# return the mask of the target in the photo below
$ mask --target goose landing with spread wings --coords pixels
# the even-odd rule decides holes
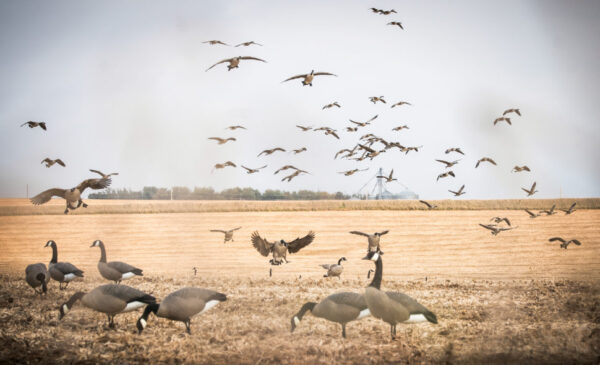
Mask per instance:
[[[103,189],[109,186],[112,181],[110,178],[102,178],[100,179],[88,179],[83,181],[76,187],[69,189],[52,188],[40,193],[29,200],[35,205],[41,205],[47,203],[54,196],[62,198],[66,200],[66,208],[64,212],[66,215],[70,210],[74,210],[82,206],[87,209],[87,204],[83,203],[81,196],[84,191],[88,188],[96,190]],[[74,202],[78,205],[73,206]]]
[[[272,253],[272,259],[269,261],[271,265],[280,265],[285,262],[288,263],[287,257],[287,253],[297,253],[298,251],[312,243],[315,237],[315,233],[311,231],[305,236],[301,238],[300,237],[290,242],[282,240],[270,242],[265,238],[262,238],[256,230],[252,235],[251,239],[253,246],[262,256],[267,257]]]

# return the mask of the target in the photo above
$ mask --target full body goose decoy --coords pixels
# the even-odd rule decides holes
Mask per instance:
[[[252,235],[251,239],[253,246],[262,256],[267,257],[272,253],[272,258],[269,262],[273,265],[281,265],[283,262],[288,263],[287,257],[287,253],[296,253],[301,249],[312,243],[315,237],[315,233],[311,231],[305,236],[301,238],[297,238],[291,242],[287,242],[283,240],[269,242],[266,238],[262,238],[256,230]]]
[[[143,276],[142,270],[126,263],[118,261],[107,262],[105,246],[101,240],[95,240],[90,247],[99,247],[101,251],[101,256],[97,266],[101,276],[108,280],[111,280],[118,284],[123,280],[129,279],[135,276]]]
[[[241,60],[253,60],[260,61],[266,63],[266,61],[262,59],[254,57],[248,56],[239,56],[237,57],[230,58],[228,59],[224,59],[216,63],[207,69],[206,70],[205,72],[220,64],[225,62],[229,63],[227,67],[229,72],[233,69],[238,68]]]
[[[341,278],[341,275],[343,271],[343,267],[341,263],[343,261],[347,261],[345,257],[341,257],[338,261],[338,263],[336,264],[322,264],[321,267],[323,267],[328,272],[323,276],[326,277],[336,277]]]
[[[396,332],[396,325],[399,323],[416,323],[428,321],[437,325],[437,316],[414,299],[403,293],[397,292],[385,292],[381,290],[382,273],[383,268],[381,255],[377,252],[370,252],[362,259],[375,261],[376,268],[374,277],[371,283],[365,290],[365,299],[371,315],[382,320],[390,325],[391,338],[395,340]]]
[[[106,284],[97,287],[88,293],[82,292],[77,292],[71,296],[69,300],[61,305],[59,309],[59,319],[62,319],[71,309],[76,302],[80,299],[84,306],[107,315],[109,328],[115,328],[114,316],[118,314],[135,310],[140,308],[147,304],[151,304],[156,303],[156,298],[146,293],[134,288],[125,285]]]
[[[227,230],[210,230],[210,232],[219,232],[224,234],[224,242],[222,243],[225,243],[229,241],[234,241],[233,238],[234,231],[241,229],[243,227],[238,227],[233,229]]]
[[[78,277],[83,277],[83,271],[79,269],[70,263],[66,262],[57,262],[57,245],[54,240],[49,240],[44,247],[52,247],[52,258],[48,266],[48,270],[52,279],[59,282],[59,289],[61,290],[66,289],[70,281],[74,280]],[[64,287],[61,284],[66,283]]]
[[[581,243],[580,241],[576,239],[572,239],[568,241],[560,237],[554,237],[549,239],[549,242],[553,242],[557,241],[561,242],[560,247],[564,249],[568,249],[567,248],[570,243],[573,243],[580,247]]]
[[[388,233],[389,231],[390,230],[386,230],[381,232],[376,232],[372,234],[369,234],[357,231],[354,231],[348,232],[352,234],[364,236],[368,238],[368,252],[380,252],[383,256],[383,252],[381,251],[380,244],[380,237]]]
[[[303,78],[302,82],[303,86],[304,86],[308,85],[312,87],[312,83],[315,76],[328,75],[337,77],[337,75],[327,72],[316,72],[315,74],[314,70],[311,70],[311,73],[307,74],[302,74],[294,76],[291,77],[283,81],[284,82],[289,81],[294,79]]]
[[[46,158],[40,162],[43,164],[44,162],[47,168],[48,168],[54,165],[55,164],[57,164],[63,167],[66,167],[66,164],[60,159],[55,159],[53,160],[49,158]]]
[[[326,319],[333,322],[341,324],[342,328],[342,336],[346,339],[346,323],[363,318],[370,315],[364,296],[362,294],[347,292],[341,292],[329,296],[318,303],[314,302],[308,302],[303,305],[298,313],[291,318],[291,332],[293,332],[302,319],[306,312],[310,311],[313,316]]]
[[[83,204],[84,209],[88,205],[82,202],[81,195],[88,187],[95,190],[103,189],[107,187],[111,184],[111,178],[102,178],[100,179],[88,179],[83,181],[76,187],[69,189],[52,188],[40,193],[29,200],[35,205],[41,205],[47,203],[54,196],[60,197],[66,200],[66,208],[64,212],[66,215],[71,210],[75,210]],[[78,205],[73,206],[74,202]]]
[[[537,192],[539,191],[535,190],[536,186],[536,182],[534,182],[531,187],[530,189],[521,188],[522,190],[526,192],[528,197],[533,195]]]
[[[564,213],[565,211],[565,215],[569,215],[571,214],[576,210],[574,209],[577,203],[576,202],[572,204],[568,210],[561,209]]]
[[[196,315],[203,313],[220,303],[226,301],[226,295],[212,290],[192,287],[187,287],[178,290],[170,294],[161,303],[152,303],[147,306],[136,324],[138,330],[140,335],[146,326],[150,312],[154,313],[158,317],[166,318],[175,321],[185,322],[187,334],[191,334],[191,318]]]
[[[47,269],[45,264],[41,263],[37,263],[35,264],[31,264],[27,266],[25,271],[26,275],[26,281],[33,289],[37,294],[45,294],[47,291],[47,284],[50,279],[50,275]],[[39,292],[36,288],[41,286],[41,290]]]
[[[30,128],[32,128],[39,127],[45,131],[47,130],[45,122],[41,122],[29,121],[22,124],[21,127],[26,125]]]

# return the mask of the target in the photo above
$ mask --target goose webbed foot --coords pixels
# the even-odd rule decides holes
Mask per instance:
[[[346,328],[345,324],[342,324],[342,334],[343,338],[346,338]]]

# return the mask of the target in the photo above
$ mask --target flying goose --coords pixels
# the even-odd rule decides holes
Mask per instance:
[[[529,190],[524,188],[520,188],[527,193],[527,196],[532,196],[537,192],[539,191],[535,190],[536,186],[536,182],[534,182]]]
[[[429,210],[434,209],[438,207],[437,205],[433,205],[429,203],[428,202],[423,200],[419,200],[419,202],[427,206]]]
[[[561,242],[560,247],[564,249],[568,249],[567,248],[570,243],[573,243],[580,247],[581,243],[580,241],[576,239],[572,239],[568,241],[560,237],[552,237],[554,238],[550,238],[549,241],[550,242],[560,241]]]
[[[392,13],[396,13],[397,12],[393,9],[389,10],[385,10],[374,8],[370,8],[374,13],[384,15],[388,15]]]
[[[377,151],[369,147],[362,144],[357,145],[366,152],[368,156],[371,160],[375,157],[379,155],[380,153],[385,152],[385,150]]]
[[[273,265],[281,265],[283,262],[288,263],[287,257],[287,253],[296,253],[301,249],[312,243],[315,237],[315,233],[311,231],[305,236],[301,238],[297,238],[291,242],[287,242],[283,240],[269,242],[266,238],[262,238],[256,230],[252,235],[251,239],[253,246],[262,256],[267,257],[272,253],[272,258],[269,262]]]
[[[516,113],[519,116],[521,116],[520,109],[512,108],[513,109],[508,109],[504,111],[502,115],[504,116],[505,115],[512,112]]]
[[[407,154],[411,151],[413,151],[418,152],[420,147],[421,148],[424,146],[417,146],[415,147],[404,147],[403,150],[405,153],[406,154]]]
[[[341,278],[341,275],[343,271],[343,267],[341,263],[343,261],[347,261],[345,257],[341,257],[338,261],[338,263],[336,264],[322,264],[321,267],[323,267],[328,272],[323,276],[326,277],[336,277]]]
[[[263,45],[253,41],[247,41],[249,42],[244,42],[237,45],[234,47],[238,47],[242,46],[246,47],[252,45],[254,45],[263,46]]]
[[[268,62],[264,60],[259,58],[248,56],[240,56],[236,57],[227,59],[224,59],[216,63],[207,69],[206,68],[205,72],[220,64],[226,62],[230,64],[227,67],[230,72],[232,69],[239,68],[239,64],[241,60],[255,60],[260,61],[265,63]]]
[[[346,127],[346,131],[349,132],[357,132],[359,127]]]
[[[274,174],[278,174],[280,171],[284,171],[290,169],[299,170],[299,169],[291,165],[286,165],[282,167],[275,171]]]
[[[303,78],[302,84],[304,86],[308,85],[312,87],[312,83],[315,76],[326,75],[336,76],[337,78],[337,75],[327,72],[317,72],[315,73],[313,69],[310,74],[302,74],[291,77],[283,81],[284,82],[289,81],[294,79]]]
[[[151,303],[147,305],[142,315],[135,324],[140,335],[145,328],[151,311],[158,317],[169,319],[175,321],[179,321],[185,324],[187,333],[191,335],[191,318],[196,315],[203,313],[212,308],[218,304],[227,300],[226,295],[209,289],[191,287],[187,287],[178,290],[170,294],[159,303]]]
[[[335,102],[328,104],[324,106],[323,106],[322,110],[331,108],[335,106],[339,108],[341,108],[340,104],[336,101]]]
[[[564,213],[565,211],[565,215],[569,215],[573,213],[575,211],[574,208],[575,207],[577,203],[576,202],[572,204],[568,210],[561,209]]]
[[[380,97],[374,96],[370,97],[369,96],[369,100],[375,104],[378,102],[381,102],[385,104],[387,102],[384,100],[384,96],[378,96]]]
[[[226,127],[226,129],[233,130],[239,129],[243,129],[245,130],[247,129],[243,126],[239,125],[234,125],[236,126],[230,126]]]
[[[360,294],[348,292],[341,292],[329,296],[318,303],[312,302],[308,302],[303,305],[297,314],[292,317],[291,322],[291,332],[293,332],[302,319],[306,312],[310,311],[313,316],[341,324],[342,328],[342,336],[346,339],[346,324],[351,321],[360,319],[370,315],[364,296]]]
[[[443,173],[439,175],[438,174],[436,181],[439,181],[440,178],[444,178],[450,176],[455,177],[455,175],[453,171],[448,171]]]
[[[259,171],[260,170],[267,167],[267,165],[261,166],[263,167],[257,168],[255,169],[246,167],[242,165],[242,168],[246,169],[248,174],[258,173]]]
[[[307,173],[306,171],[302,170],[296,170],[296,171],[289,175],[281,179],[282,182],[288,180],[286,181],[291,182],[292,179],[298,176],[302,173]]]
[[[226,143],[229,141],[236,141],[236,138],[232,137],[226,138],[227,139],[216,137],[211,137],[207,138],[210,140],[214,140],[218,142],[218,145],[221,145]]]
[[[336,138],[337,139],[339,139],[339,137],[336,133],[336,132],[337,131],[332,129],[328,128],[324,130],[324,134],[326,135],[330,135]]]
[[[227,46],[231,46],[219,40],[208,40],[210,41],[205,41],[201,43],[207,43],[211,45],[215,45],[219,44]]]
[[[404,30],[404,29],[401,22],[398,22],[394,21],[386,24],[389,25],[397,26],[402,29]]]
[[[312,129],[312,127],[307,127],[299,125],[297,125],[295,126],[299,128],[303,131],[308,131]]]
[[[21,127],[26,125],[30,128],[34,128],[39,126],[41,128],[45,131],[47,130],[45,122],[41,122],[29,121],[22,124]]]
[[[499,224],[499,223],[503,221],[509,226],[511,226],[510,220],[506,217],[498,217],[498,216],[490,219],[490,221],[494,221],[494,222]]]
[[[224,234],[224,242],[222,243],[225,243],[229,241],[234,241],[233,238],[233,232],[242,228],[241,226],[239,227],[225,231],[226,230],[210,230],[210,232],[219,232]]]
[[[381,286],[383,266],[381,255],[377,252],[370,252],[362,259],[374,261],[376,266],[375,274],[371,283],[365,290],[365,299],[371,315],[382,320],[390,325],[391,338],[395,340],[396,334],[396,325],[399,323],[416,323],[428,321],[437,325],[437,316],[414,299],[403,293],[397,292],[385,292],[381,290]]]
[[[383,252],[381,251],[380,244],[380,237],[388,233],[389,231],[390,230],[386,230],[381,232],[376,232],[372,234],[369,234],[358,231],[354,231],[348,232],[352,234],[364,236],[368,238],[368,247],[367,251],[370,252],[380,252],[383,256]]]
[[[83,271],[79,269],[70,263],[66,262],[57,262],[57,246],[54,240],[49,240],[44,247],[52,247],[52,257],[48,267],[49,274],[52,279],[59,282],[59,289],[61,290],[66,289],[70,281],[74,280],[78,277],[83,277]],[[64,287],[61,284],[66,283]]]
[[[376,115],[372,117],[372,118],[365,122],[357,122],[350,119],[349,120],[350,122],[355,124],[360,127],[364,127],[370,124],[370,122],[371,122],[378,118],[378,115]],[[363,139],[362,136],[361,139]],[[372,134],[371,136],[373,136]]]
[[[105,174],[97,170],[91,169],[89,171],[96,173],[102,176],[102,178],[107,179],[114,175],[119,175],[119,173],[115,173]]]
[[[448,154],[451,152],[456,152],[461,154],[464,155],[463,151],[459,148],[450,148],[446,150],[445,153]]]
[[[397,179],[396,178],[392,178],[393,174],[393,168],[390,172],[389,176],[377,176],[377,178],[381,178],[386,180],[387,183],[389,183],[393,181],[397,181]]]
[[[83,181],[76,187],[69,189],[52,188],[42,192],[30,199],[31,203],[34,205],[41,205],[47,203],[54,196],[56,196],[65,199],[66,203],[66,208],[64,212],[66,214],[71,210],[79,208],[82,204],[85,209],[88,205],[82,202],[81,195],[88,187],[95,190],[103,189],[107,187],[111,184],[111,178],[102,178],[100,179],[88,179]],[[77,206],[72,206],[72,203],[77,203]]]
[[[464,183],[458,191],[447,190],[452,193],[456,196],[460,196],[466,193],[466,192],[463,191],[465,186]]]
[[[496,119],[495,119],[493,123],[495,125],[499,122],[505,121],[506,122],[510,125],[512,125],[510,118],[506,117],[500,117]]]
[[[105,246],[101,240],[95,240],[90,247],[99,247],[101,252],[101,256],[97,265],[99,271],[102,277],[108,280],[111,280],[118,284],[123,280],[129,279],[135,276],[143,276],[142,270],[126,263],[118,261],[107,262]]]
[[[234,168],[237,167],[236,164],[230,161],[227,161],[223,163],[218,163],[214,165],[214,169],[222,169],[229,166],[234,167]]]
[[[412,104],[408,102],[404,101],[400,101],[396,103],[391,106],[391,108],[393,108],[397,106],[407,105],[411,106]]]
[[[337,159],[338,156],[343,153],[347,153],[347,155],[341,157],[344,158],[349,157],[353,155],[355,150],[357,146],[356,146],[352,149],[343,149],[335,153],[334,159]]]
[[[534,213],[527,209],[524,209],[529,215],[531,219],[541,216],[540,215],[539,213]]]
[[[25,271],[26,275],[26,282],[32,287],[36,294],[43,294],[47,293],[47,284],[50,279],[50,275],[47,269],[45,264],[41,263],[37,263],[35,264],[31,264],[27,266]],[[36,288],[41,286],[41,290],[39,292]]]
[[[62,165],[60,166],[66,167],[65,163],[60,159],[51,160],[50,158],[46,158],[40,162],[43,163],[41,164],[45,163],[47,168],[48,168],[54,165],[55,164]]]
[[[264,150],[257,155],[257,157],[259,157],[263,154],[268,155],[270,155],[277,151],[286,152],[286,150],[282,148],[278,147],[276,147],[276,148]]]
[[[124,285],[107,284],[96,287],[88,293],[82,292],[77,292],[71,296],[69,300],[61,305],[59,309],[59,319],[61,320],[72,308],[79,299],[83,305],[89,308],[107,315],[109,328],[115,328],[114,316],[118,314],[132,311],[140,308],[147,304],[151,304],[156,303],[156,298],[146,293],[131,287]]]
[[[346,176],[350,176],[359,171],[365,171],[369,169],[367,168],[365,169],[356,169],[345,171],[339,172],[337,173],[344,174]]]
[[[519,227],[499,227],[495,225],[491,225],[478,224],[482,227],[487,229],[491,231],[491,234],[495,236],[499,234],[501,232],[511,230]]]
[[[495,161],[490,158],[486,157],[482,157],[484,158],[479,159],[476,164],[475,168],[477,168],[480,164],[480,163],[484,162],[488,162],[494,165],[497,165]]]
[[[517,172],[526,171],[530,172],[531,171],[529,167],[525,165],[523,166],[515,166],[511,172]]]
[[[443,160],[436,159],[435,161],[445,164],[445,168],[449,168],[457,164],[460,160],[457,160],[450,162]]]
[[[544,210],[540,211],[540,213],[544,213],[549,216],[558,213],[555,211],[556,205],[557,204],[553,204],[553,206],[549,209],[551,210]]]
[[[305,147],[303,147],[299,149],[293,149],[294,154],[298,154],[302,152],[307,151],[307,148]]]
[[[392,131],[401,131],[403,129],[408,129],[410,128],[406,125],[401,125],[403,126],[398,126],[392,129]]]

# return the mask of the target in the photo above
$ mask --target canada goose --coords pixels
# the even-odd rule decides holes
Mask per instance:
[[[101,251],[101,256],[97,265],[99,271],[102,277],[108,280],[111,280],[118,284],[123,280],[129,279],[135,276],[143,276],[142,270],[126,263],[118,261],[107,262],[105,246],[101,240],[95,240],[90,247],[99,247]]]
[[[118,314],[132,311],[140,308],[147,304],[156,303],[156,298],[146,293],[126,285],[105,284],[97,287],[88,293],[82,292],[77,292],[71,296],[69,300],[61,305],[59,309],[59,319],[61,320],[72,308],[75,303],[80,299],[84,306],[107,315],[109,328],[115,328],[114,316]]]
[[[378,96],[380,97],[373,96],[368,98],[370,99],[369,100],[375,104],[378,102],[381,102],[385,104],[387,102],[384,100],[384,96]]]
[[[553,204],[553,205],[550,210],[544,210],[540,211],[540,213],[544,213],[549,216],[558,213],[555,211],[556,205],[557,204]]]
[[[234,241],[233,238],[233,232],[242,228],[241,226],[236,228],[228,230],[210,230],[210,232],[219,232],[224,234],[224,242],[222,243],[225,243],[229,241]]]
[[[479,159],[477,163],[476,164],[475,168],[477,168],[480,164],[480,163],[484,162],[488,162],[494,165],[497,165],[495,161],[490,158],[486,157],[482,157],[484,158]]]
[[[527,196],[531,196],[537,192],[539,191],[535,190],[536,186],[536,182],[534,182],[529,190],[524,188],[520,188],[527,193]]]
[[[310,74],[302,74],[291,77],[283,81],[284,82],[299,78],[303,78],[302,84],[304,86],[308,85],[312,87],[312,82],[315,76],[325,75],[336,76],[337,78],[337,75],[327,72],[317,72],[315,73],[313,69]]]
[[[369,269],[367,276],[367,279],[369,279],[371,275],[371,273],[372,273],[376,272],[372,269]]]
[[[210,41],[205,41],[201,43],[207,43],[211,45],[215,45],[219,44],[227,46],[231,46],[219,40],[208,40]]]
[[[406,125],[401,125],[403,126],[398,126],[392,129],[392,131],[401,131],[403,129],[411,129]]]
[[[411,151],[413,151],[418,152],[420,147],[421,148],[424,146],[417,146],[415,147],[404,147],[404,151],[406,155],[407,154]]]
[[[264,150],[257,155],[257,157],[259,157],[263,154],[268,155],[270,155],[277,151],[286,152],[286,150],[282,148],[278,147],[276,147],[276,148]]]
[[[236,126],[230,126],[226,127],[226,129],[233,130],[239,129],[243,129],[245,130],[247,129],[243,126],[239,125],[234,125]]]
[[[305,147],[303,147],[299,149],[293,149],[294,154],[298,154],[302,152],[307,151],[307,148]]]
[[[455,175],[453,171],[448,171],[438,175],[436,181],[439,181],[440,178],[444,178],[450,176],[455,177]]]
[[[495,236],[499,234],[501,232],[511,230],[519,227],[498,227],[495,225],[490,225],[478,224],[482,227],[487,229],[491,231],[491,234]]]
[[[390,172],[389,176],[377,176],[377,178],[381,178],[386,180],[387,183],[394,181],[398,181],[397,180],[396,178],[392,178],[394,169],[393,171],[393,168]]]
[[[246,47],[252,45],[254,45],[263,46],[263,45],[253,41],[247,41],[249,42],[244,42],[237,45],[234,47],[238,47],[242,46]]]
[[[460,189],[457,191],[447,190],[452,193],[456,196],[460,196],[464,194],[466,194],[467,193],[463,191],[465,186],[466,185],[462,185]]]
[[[291,322],[291,332],[293,332],[302,319],[306,312],[310,311],[313,316],[341,324],[342,328],[342,336],[346,339],[346,324],[351,321],[360,319],[370,315],[364,296],[360,294],[348,292],[341,292],[329,296],[318,303],[312,302],[308,302],[303,305],[297,314],[292,317]]]
[[[347,153],[347,155],[342,157],[343,158],[349,157],[353,155],[355,150],[357,146],[356,146],[352,149],[343,149],[335,153],[334,159],[337,159],[338,156],[343,153]]]
[[[384,15],[388,15],[392,13],[396,13],[397,12],[393,9],[385,11],[387,10],[385,10],[373,8],[370,8],[374,13]]]
[[[490,219],[490,221],[494,221],[495,223],[499,223],[503,221],[509,226],[511,226],[510,220],[506,217],[498,217],[498,216]]]
[[[372,117],[372,118],[365,122],[357,122],[350,119],[349,120],[350,122],[355,124],[360,127],[364,127],[370,124],[370,122],[371,122],[378,118],[378,115],[376,115]],[[363,139],[362,136],[361,139]]]
[[[372,316],[381,319],[390,325],[391,338],[395,340],[396,332],[396,325],[399,323],[416,323],[428,321],[437,325],[437,316],[414,299],[403,293],[397,292],[385,292],[381,290],[381,286],[383,267],[381,255],[377,252],[370,252],[362,259],[374,261],[376,266],[375,274],[371,283],[365,290],[365,300]]]
[[[366,171],[369,169],[367,168],[365,169],[356,169],[345,171],[339,172],[337,173],[344,174],[346,176],[350,176],[359,171]]]
[[[256,231],[252,234],[251,239],[253,246],[262,256],[267,257],[272,253],[272,258],[269,262],[273,265],[281,265],[283,262],[288,263],[287,257],[287,253],[296,253],[301,249],[312,243],[315,237],[315,233],[311,231],[305,236],[301,238],[297,238],[290,242],[282,240],[270,242],[265,238],[260,237],[259,233]]]
[[[386,25],[390,25],[397,26],[402,29],[404,30],[404,29],[401,22],[398,22],[394,21],[389,23]]]
[[[324,106],[323,106],[322,110],[331,108],[335,106],[339,108],[341,108],[340,104],[336,101],[335,102],[328,104]]]
[[[312,129],[312,127],[307,127],[299,125],[297,125],[295,126],[299,128],[303,131],[308,131]]]
[[[27,266],[25,271],[26,275],[26,282],[32,287],[36,294],[43,294],[47,293],[47,284],[50,279],[50,275],[47,269],[45,264],[41,263],[37,263],[35,264],[31,264]],[[36,288],[41,286],[41,290],[39,292]]]
[[[573,243],[580,247],[581,243],[581,242],[576,239],[572,239],[568,241],[560,237],[552,237],[554,238],[550,238],[549,241],[550,242],[560,241],[561,242],[560,247],[564,249],[568,249],[567,248],[570,243]]]
[[[391,108],[393,108],[397,106],[407,105],[412,106],[412,104],[408,102],[404,101],[400,101],[396,103],[391,106]]]
[[[49,240],[44,247],[52,247],[52,257],[50,262],[48,268],[49,273],[52,279],[59,282],[59,289],[61,290],[66,289],[70,281],[74,280],[78,277],[83,277],[83,271],[79,269],[70,263],[66,262],[57,262],[57,246],[54,240]],[[61,284],[66,283],[64,287]]]
[[[381,232],[376,232],[372,234],[369,234],[358,231],[351,231],[348,233],[352,234],[364,236],[368,238],[368,247],[367,251],[370,252],[379,252],[383,255],[384,254],[381,250],[380,245],[380,237],[390,232],[388,231],[390,230],[386,230]]]
[[[221,145],[226,143],[229,141],[236,141],[236,138],[232,137],[226,138],[227,139],[216,137],[210,137],[207,139],[217,141],[219,145]]]
[[[429,210],[434,209],[438,207],[437,205],[433,205],[429,203],[428,202],[423,200],[419,200],[419,202],[427,206]]]
[[[456,152],[461,154],[464,155],[464,152],[459,148],[450,148],[446,150],[445,153],[448,154],[452,152]]]
[[[29,121],[22,124],[21,127],[26,125],[30,128],[34,128],[39,126],[41,128],[45,131],[47,130],[45,122],[41,122]]]
[[[64,167],[66,166],[64,162],[60,159],[51,160],[50,158],[46,158],[40,162],[43,163],[41,164],[45,163],[47,168],[48,168],[54,165],[54,164],[58,164]]]
[[[257,168],[255,169],[246,167],[242,165],[242,168],[246,169],[248,174],[258,173],[259,171],[260,170],[267,167],[267,165],[261,166],[263,167]]]
[[[342,278],[340,277],[343,271],[343,267],[341,263],[343,261],[347,261],[345,257],[341,257],[338,261],[338,263],[336,264],[322,264],[321,267],[323,267],[328,272],[323,276],[326,277],[335,277]]]
[[[216,63],[207,69],[206,68],[205,72],[220,64],[226,62],[230,64],[227,67],[228,71],[231,71],[232,69],[239,68],[239,64],[241,60],[255,60],[260,61],[265,63],[268,62],[264,60],[259,58],[248,56],[240,56],[236,57],[227,59],[224,59]]]
[[[531,171],[528,166],[525,165],[520,167],[519,166],[515,166],[511,172],[517,172],[526,171],[530,172]]]
[[[521,116],[520,109],[512,108],[514,109],[508,109],[504,111],[502,115],[504,116],[505,115],[509,113],[513,112],[520,116]]]
[[[284,171],[290,169],[299,170],[299,169],[291,165],[285,165],[274,172],[274,174],[278,174],[279,172]]]
[[[234,168],[237,167],[236,164],[230,161],[227,161],[223,163],[218,163],[214,165],[214,169],[222,169],[229,166],[234,167]]]
[[[365,150],[371,160],[375,157],[379,155],[380,153],[385,152],[385,150],[377,151],[369,147],[362,144],[357,145],[362,149]]]
[[[493,123],[495,125],[499,122],[504,121],[508,123],[510,125],[512,125],[510,118],[506,117],[500,117],[496,119],[495,119]]]
[[[573,213],[575,211],[574,208],[575,207],[577,203],[576,202],[572,204],[568,210],[561,209],[564,213],[565,211],[565,215],[569,215]]]
[[[349,132],[354,132],[358,131],[358,127],[346,127],[346,131]]]
[[[191,318],[196,315],[205,312],[220,303],[226,301],[226,295],[212,290],[201,288],[187,287],[178,290],[170,294],[159,303],[151,303],[147,305],[142,315],[135,324],[140,335],[145,328],[151,311],[157,316],[175,321],[179,321],[185,324],[187,333],[191,335]]]
[[[296,170],[296,171],[289,175],[281,179],[282,182],[288,180],[286,181],[291,182],[292,179],[298,176],[302,173],[307,173],[306,171],[302,170]]]
[[[97,170],[91,169],[89,171],[96,173],[102,176],[102,178],[108,179],[111,176],[115,175],[119,175],[119,173],[115,173],[105,174]]]
[[[435,161],[445,164],[445,168],[449,168],[457,164],[460,160],[456,160],[451,162],[443,160],[436,159]]]
[[[335,130],[329,129],[327,129],[324,131],[325,135],[330,135],[336,138],[337,139],[339,139],[339,136],[337,135]]]
[[[100,179],[88,179],[83,181],[76,187],[69,189],[52,188],[42,192],[30,199],[31,203],[35,205],[41,205],[47,203],[54,196],[63,198],[66,202],[66,208],[64,212],[66,214],[71,210],[77,209],[83,204],[84,209],[88,205],[82,202],[81,195],[88,187],[95,190],[103,189],[107,187],[111,184],[111,178],[102,178]],[[75,207],[70,204],[77,203]]]

